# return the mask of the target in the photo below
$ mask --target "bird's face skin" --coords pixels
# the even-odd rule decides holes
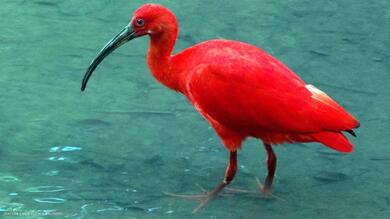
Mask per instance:
[[[129,24],[116,35],[112,40],[108,42],[91,63],[85,74],[84,78],[83,78],[81,90],[84,91],[86,87],[88,81],[93,72],[96,68],[103,60],[106,57],[119,47],[133,39],[139,37],[146,35],[150,35],[152,37],[156,36],[160,36],[165,30],[172,29],[176,29],[176,19],[174,15],[167,9],[159,5],[155,4],[146,4],[136,10]]]
[[[158,20],[160,20],[154,16],[142,11],[140,12],[137,11],[134,15],[130,22],[131,27],[132,26],[136,36],[138,37],[143,36],[148,34],[150,35],[155,34],[159,34],[162,30],[163,29]]]
[[[165,31],[165,30],[170,29],[177,24],[175,16],[168,10],[160,5],[154,4],[146,4],[141,7],[135,11],[131,20],[130,23],[134,29],[135,34],[137,37],[142,36],[147,34],[153,36],[159,35]]]

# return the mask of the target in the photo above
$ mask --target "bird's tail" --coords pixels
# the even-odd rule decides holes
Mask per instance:
[[[343,133],[339,132],[320,132],[311,135],[315,140],[333,149],[341,152],[348,153],[352,152],[353,146],[349,140],[345,137]]]

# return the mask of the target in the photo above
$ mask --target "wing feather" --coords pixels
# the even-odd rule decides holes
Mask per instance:
[[[227,127],[237,130],[246,130],[250,132],[254,130],[271,132],[298,133],[308,133],[326,131],[338,131],[351,129],[357,127],[357,121],[338,104],[323,92],[311,85],[307,85],[297,76],[285,66],[274,60],[272,65],[259,65],[249,61],[243,63],[240,59],[234,60],[230,59],[227,66],[218,63],[203,65],[198,68],[189,76],[187,90],[191,102],[215,120]]]

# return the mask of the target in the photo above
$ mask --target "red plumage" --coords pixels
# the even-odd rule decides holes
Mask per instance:
[[[308,85],[287,67],[275,58],[260,49],[248,44],[236,41],[224,40],[210,40],[191,47],[175,55],[172,54],[178,31],[176,18],[172,12],[160,5],[152,4],[146,4],[135,12],[131,21],[119,34],[104,47],[90,65],[83,80],[82,89],[83,91],[90,76],[97,66],[106,56],[129,40],[146,35],[150,35],[150,45],[147,60],[150,69],[154,77],[160,82],[166,86],[185,95],[188,99],[213,127],[221,138],[225,146],[230,152],[230,157],[224,180],[212,191],[206,194],[192,197],[202,202],[195,210],[196,212],[233,180],[237,169],[237,150],[245,138],[250,136],[263,140],[267,154],[267,176],[261,190],[265,195],[271,195],[271,188],[276,168],[276,156],[270,144],[279,144],[285,142],[319,142],[333,149],[343,152],[352,152],[352,145],[342,132],[347,131],[354,135],[353,129],[359,125],[357,120],[326,94],[312,85]]]
[[[258,137],[267,143],[277,144],[287,141],[292,142],[296,141],[301,142],[318,141],[334,149],[344,152],[352,151],[352,145],[344,138],[340,138],[342,131],[353,129],[358,125],[357,121],[339,105],[323,92],[311,85],[307,85],[296,75],[282,63],[263,51],[251,45],[235,41],[221,40],[212,40],[197,45],[182,52],[173,57],[173,63],[186,63],[183,68],[177,70],[187,72],[182,79],[186,89],[182,91],[197,108],[207,120],[211,123],[230,150],[234,150],[240,147],[241,141],[248,136]],[[333,137],[339,140],[327,141],[321,136]]]

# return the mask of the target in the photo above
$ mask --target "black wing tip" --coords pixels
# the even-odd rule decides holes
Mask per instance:
[[[347,132],[352,135],[352,136],[357,137],[356,133],[351,129],[352,130],[346,130],[346,132]]]
[[[359,128],[360,127],[360,123],[359,121],[355,128]]]

